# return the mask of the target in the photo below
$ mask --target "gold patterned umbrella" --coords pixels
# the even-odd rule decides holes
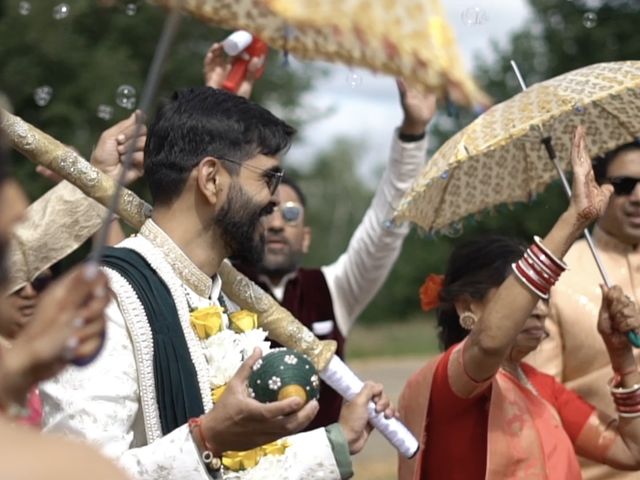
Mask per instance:
[[[469,106],[488,106],[489,100],[462,67],[463,63],[451,26],[447,22],[439,0],[178,0],[151,0],[155,3],[169,7],[177,7],[198,18],[224,28],[247,30],[259,36],[273,48],[282,49],[302,58],[344,63],[348,65],[359,66],[401,77],[413,85],[434,91],[446,92],[454,102]]]
[[[570,167],[570,155],[573,132],[579,123],[586,127],[589,150],[592,155],[602,154],[618,146],[640,137],[640,61],[597,63],[534,85],[510,99],[493,107],[451,138],[436,152],[401,203],[395,217],[396,221],[411,221],[431,232],[446,231],[452,225],[468,216],[503,203],[528,201],[559,176],[546,148],[552,145],[561,168],[566,172]]]

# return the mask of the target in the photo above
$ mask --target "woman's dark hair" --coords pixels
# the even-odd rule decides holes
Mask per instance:
[[[606,182],[608,175],[608,168],[611,163],[619,154],[635,150],[640,150],[640,141],[636,141],[630,142],[619,146],[601,156],[594,157],[592,160],[592,165],[597,183],[601,185]]]
[[[236,162],[243,162],[259,154],[277,156],[289,148],[295,129],[259,105],[230,93],[208,87],[198,87],[181,90],[175,93],[172,100],[160,109],[149,128],[144,155],[144,172],[154,204],[169,204],[181,193],[191,172],[205,156],[211,156]],[[231,162],[225,162],[225,168],[232,173],[237,172],[239,166]]]
[[[437,313],[438,336],[442,347],[446,350],[451,346],[463,340],[470,333],[460,325],[454,302],[466,296],[478,300],[483,299],[491,289],[498,287],[505,281],[510,272],[510,265],[522,257],[527,246],[515,239],[497,235],[487,235],[463,243],[455,247],[449,258],[445,275],[443,287],[439,295],[439,304]]]

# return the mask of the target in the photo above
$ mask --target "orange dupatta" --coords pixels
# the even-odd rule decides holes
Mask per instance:
[[[554,408],[545,400],[532,392],[510,375],[500,369],[493,379],[488,422],[487,457],[487,468],[485,479],[490,480],[545,480],[549,478],[562,478],[568,480],[578,480],[582,478],[572,443],[564,431],[560,418]],[[402,392],[399,401],[400,416],[407,426],[420,440],[420,450],[411,460],[399,456],[398,472],[399,480],[425,480],[426,467],[423,462],[427,442],[426,438],[429,402],[433,375],[442,355],[430,361],[410,378]],[[555,442],[542,443],[541,438],[555,438]],[[459,352],[453,352],[450,361],[455,361],[454,355]]]

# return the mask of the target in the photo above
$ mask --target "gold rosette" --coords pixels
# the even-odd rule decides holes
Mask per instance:
[[[215,305],[198,309],[190,313],[190,321],[199,338],[204,340],[205,339],[220,332],[223,326],[223,316],[224,308]]]
[[[256,313],[246,310],[240,310],[229,314],[230,325],[233,331],[237,333],[241,333],[249,331],[258,328],[258,317]]]

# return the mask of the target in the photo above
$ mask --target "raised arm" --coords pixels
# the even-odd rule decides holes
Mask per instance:
[[[498,289],[487,305],[473,330],[466,341],[463,357],[463,363],[466,371],[475,381],[483,381],[493,376],[499,369],[516,337],[523,327],[539,298],[519,280],[511,274]],[[574,173],[573,184],[573,195],[567,209],[560,217],[543,241],[543,245],[556,257],[562,258],[570,246],[587,226],[599,216],[606,206],[612,190],[609,185],[598,186],[595,180],[586,146],[584,127],[578,127],[574,136],[571,161]]]
[[[402,125],[394,134],[390,160],[387,168],[378,186],[371,204],[353,235],[346,251],[335,262],[322,268],[332,297],[336,322],[342,334],[346,335],[358,316],[382,286],[399,254],[404,240],[409,230],[409,226],[393,226],[388,223],[393,216],[402,197],[411,184],[425,162],[427,146],[425,130],[436,109],[435,96],[421,94],[417,91],[406,87],[403,81],[398,81],[400,99],[404,115]]]
[[[215,42],[210,47],[205,56],[203,64],[203,72],[205,85],[214,88],[221,88],[231,69],[231,58],[227,56],[223,49],[222,43]],[[247,67],[247,74],[238,88],[237,95],[246,98],[250,98],[256,79],[257,73],[266,60],[266,56],[259,56],[251,59]]]

